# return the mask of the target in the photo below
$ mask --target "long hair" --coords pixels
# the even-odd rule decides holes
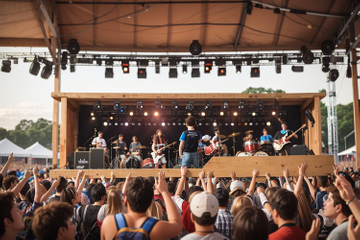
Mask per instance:
[[[155,134],[153,136],[153,141],[156,141],[158,137],[158,132],[163,131],[161,129],[157,129]]]
[[[161,220],[163,217],[163,213],[161,204],[153,199],[152,202],[146,212],[147,216],[150,217],[154,217]]]
[[[119,192],[115,189],[111,189],[107,194],[107,200],[106,215],[115,215],[115,214],[123,212],[124,208],[121,198],[121,196]]]
[[[314,217],[312,214],[309,201],[308,200],[306,194],[304,190],[303,190],[297,195],[298,203],[298,208],[297,206],[300,221],[301,227],[305,232],[306,232],[310,231],[312,223],[313,219],[314,221]]]

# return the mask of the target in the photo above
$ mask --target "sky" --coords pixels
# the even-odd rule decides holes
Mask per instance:
[[[76,73],[70,73],[69,67],[66,71],[61,70],[61,81],[60,92],[135,93],[240,93],[250,87],[261,87],[284,90],[288,93],[300,93],[317,92],[322,89],[328,89],[327,78],[328,74],[321,71],[321,65],[304,65],[304,73],[295,73],[291,71],[291,65],[282,66],[282,74],[276,74],[274,66],[260,66],[260,78],[250,78],[250,67],[242,67],[242,74],[236,74],[234,65],[227,67],[227,76],[217,77],[217,67],[213,67],[211,74],[204,74],[202,68],[200,78],[191,78],[191,69],[189,68],[187,74],[182,74],[182,70],[178,67],[178,79],[168,79],[168,67],[161,67],[160,74],[155,74],[155,67],[147,67],[147,79],[137,79],[137,67],[130,67],[130,74],[123,74],[121,68],[114,68],[114,79],[105,79],[105,66],[76,66]],[[29,64],[19,60],[18,64],[12,64],[10,73],[0,72],[0,127],[11,130],[23,119],[36,121],[39,117],[52,120],[53,100],[50,93],[54,91],[54,74],[46,81],[39,76],[34,76],[29,73]],[[340,75],[336,82],[337,103],[346,104],[353,102],[352,89],[352,80],[346,77],[346,65],[335,66],[339,71]],[[45,48],[18,48],[0,47],[0,52],[46,52]],[[328,97],[321,100],[328,105]]]

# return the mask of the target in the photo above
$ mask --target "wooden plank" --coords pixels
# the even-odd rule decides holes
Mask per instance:
[[[360,170],[360,162],[359,158],[360,154],[360,116],[359,103],[358,82],[358,78],[357,65],[355,60],[352,60],[352,64],[351,68],[352,72],[352,81],[353,101],[353,108],[354,126],[355,146],[356,154],[357,152],[356,163],[356,169]],[[357,59],[356,53],[356,49],[353,49],[351,55],[352,55],[352,59]]]
[[[312,103],[314,99],[311,98],[307,100],[301,105],[301,109],[299,110],[303,111],[308,107],[310,103]]]
[[[59,125],[59,102],[54,99],[53,106],[53,110],[52,141],[52,149],[53,153],[52,162],[53,168],[57,168],[58,163],[58,156],[59,146],[58,148],[59,142],[59,129],[58,131]],[[60,68],[60,64],[55,64],[55,68],[54,87],[54,92],[59,92],[60,86],[60,72],[61,74]],[[51,46],[54,52],[56,52],[57,44],[57,43],[53,37],[52,36]],[[57,62],[59,62],[60,52],[58,52],[58,57]]]
[[[313,115],[314,119],[316,119],[314,126],[314,140],[313,138],[314,143],[313,150],[315,154],[320,155],[322,152],[322,146],[321,127],[321,114],[320,103],[320,99],[319,97],[315,97],[314,100],[314,106]]]
[[[308,155],[304,156],[276,156],[230,157],[213,157],[204,167],[205,171],[213,170],[216,177],[229,177],[231,172],[235,170],[237,177],[252,177],[252,169],[257,169],[260,171],[259,176],[263,176],[267,171],[273,176],[282,176],[282,172],[285,168],[289,168],[290,176],[298,176],[298,167],[296,167],[305,161],[309,166],[305,173],[309,176],[315,176],[326,175],[332,173],[333,157],[328,155]],[[133,177],[140,176],[157,176],[160,169],[114,169],[116,178],[125,178],[130,172]],[[112,169],[84,169],[89,178],[99,178],[103,175],[106,177],[110,178]],[[50,170],[50,177],[55,178],[59,176],[63,176],[67,178],[72,177],[76,177],[78,170],[60,169]],[[180,169],[164,169],[166,177],[181,177]],[[187,177],[197,177],[201,169],[189,169]]]
[[[40,39],[36,38],[0,38],[0,46],[6,46],[17,47],[15,46],[22,47],[26,47],[30,46],[35,47],[46,47],[46,45],[43,38]]]
[[[60,168],[61,168],[67,165],[67,124],[68,126],[67,118],[67,114],[68,110],[67,105],[67,98],[62,98],[61,101],[61,116],[60,135]]]
[[[73,149],[77,149],[78,145],[78,121],[79,113],[80,112],[76,111],[74,113],[73,124],[72,122],[73,128],[73,134],[74,138]]]

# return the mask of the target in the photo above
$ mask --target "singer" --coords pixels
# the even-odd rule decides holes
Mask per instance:
[[[103,133],[99,131],[98,133],[98,137],[95,137],[92,142],[92,146],[98,147],[101,148],[106,148],[107,146],[105,139],[103,137]],[[95,130],[96,132],[96,129]]]

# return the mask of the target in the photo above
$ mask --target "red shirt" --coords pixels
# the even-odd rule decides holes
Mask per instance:
[[[195,226],[193,222],[191,221],[190,212],[190,203],[186,201],[183,201],[182,208],[183,215],[182,213],[181,217],[184,228],[187,232],[191,233],[195,232]]]
[[[269,235],[269,236],[268,240],[285,240],[289,239],[294,240],[305,240],[306,234],[302,229],[298,227],[293,223],[289,224],[285,224],[280,227],[277,231]]]

